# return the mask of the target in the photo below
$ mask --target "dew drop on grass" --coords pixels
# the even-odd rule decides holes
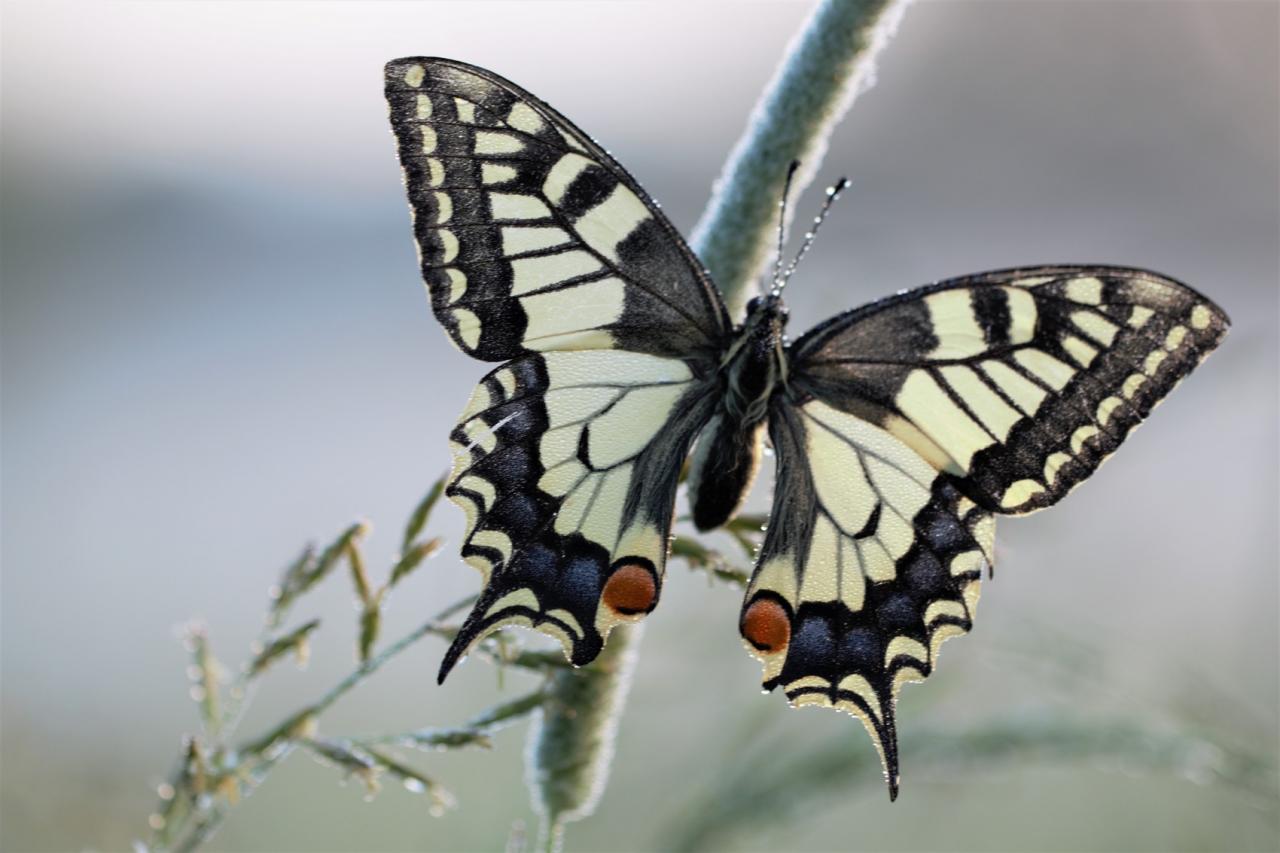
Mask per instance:
[[[420,794],[426,792],[426,786],[421,780],[414,778],[405,778],[403,781],[403,785],[406,790],[413,793]]]

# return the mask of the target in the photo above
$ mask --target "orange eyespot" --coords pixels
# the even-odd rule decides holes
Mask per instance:
[[[610,576],[603,589],[602,596],[604,603],[618,615],[629,616],[649,611],[655,603],[657,591],[656,583],[652,573],[644,566],[637,563],[627,563],[622,565]]]
[[[755,648],[766,653],[773,653],[785,649],[789,642],[791,627],[785,608],[775,600],[761,597],[750,605],[743,616],[741,624],[741,633]]]

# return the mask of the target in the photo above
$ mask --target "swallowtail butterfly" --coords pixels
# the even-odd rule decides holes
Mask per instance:
[[[766,432],[776,455],[774,505],[738,622],[747,648],[763,663],[765,688],[781,687],[792,704],[833,707],[860,717],[881,754],[893,797],[899,783],[894,707],[899,687],[932,673],[942,641],[971,629],[981,578],[993,562],[994,515],[1022,515],[1054,504],[1097,469],[1142,419],[1224,336],[1229,320],[1217,306],[1183,284],[1150,271],[1109,266],[1048,266],[987,272],[923,286],[838,315],[789,342],[779,287],[753,300],[736,327],[707,273],[657,205],[607,152],[547,104],[494,73],[449,59],[405,57],[386,65],[385,90],[410,202],[421,265],[435,315],[463,353],[499,365],[481,380],[450,437],[456,462],[446,492],[468,515],[462,556],[484,576],[484,590],[443,660],[439,679],[484,635],[513,624],[557,637],[574,665],[595,659],[612,627],[649,614],[660,598],[680,470],[692,450],[688,494],[696,527],[710,531],[733,517],[756,476]]]

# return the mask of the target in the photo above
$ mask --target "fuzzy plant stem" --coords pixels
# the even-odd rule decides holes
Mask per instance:
[[[804,164],[792,183],[801,188],[812,179],[826,146],[826,140],[855,97],[871,83],[874,56],[886,43],[907,0],[821,0],[792,42],[726,164],[694,236],[693,247],[716,280],[735,316],[750,294],[748,285],[766,265],[776,232],[776,216],[788,165],[797,158]],[[623,708],[639,638],[638,625],[616,628],[600,657],[591,666],[554,673],[548,685],[540,724],[531,731],[527,764],[530,792],[543,822],[539,842],[540,850],[559,851],[566,822],[590,815],[606,783],[618,720]]]
[[[894,31],[908,0],[820,0],[789,46],[781,63],[753,110],[747,126],[723,168],[707,208],[694,231],[691,244],[723,293],[732,317],[739,316],[747,300],[754,294],[753,284],[766,265],[775,244],[778,210],[789,164],[796,160],[802,164],[792,180],[793,194],[799,194],[815,177],[826,150],[828,138],[857,95],[873,84],[875,59]]]
[[[549,675],[541,712],[529,734],[528,785],[534,794],[534,806],[541,819],[538,849],[549,852],[561,850],[564,825],[592,813],[607,781],[609,765],[612,759],[617,726],[625,703],[643,626],[639,624],[615,627],[604,650],[592,665],[581,670],[561,669]]]

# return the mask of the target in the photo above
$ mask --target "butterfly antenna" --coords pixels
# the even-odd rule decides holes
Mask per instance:
[[[780,211],[777,230],[777,251],[772,280],[771,290],[775,295],[781,290],[782,282],[783,252],[786,221],[787,204],[793,178],[800,165],[800,160],[793,160],[790,165],[786,176],[781,200],[779,204]]]
[[[782,275],[780,282],[775,278],[775,292],[780,292],[795,271],[799,263],[812,245],[821,226],[831,208],[840,195],[848,186],[850,182],[846,177],[842,177],[832,186],[827,188],[825,199],[818,215],[814,218],[812,227],[805,233],[803,242],[795,257]]]

